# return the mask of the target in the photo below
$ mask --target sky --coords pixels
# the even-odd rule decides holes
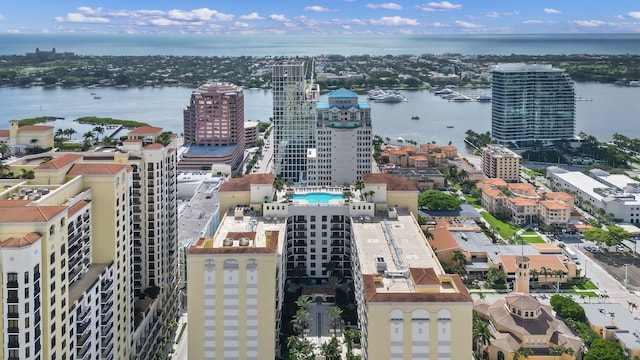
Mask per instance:
[[[436,1],[314,0],[223,0],[179,0],[111,0],[107,1],[77,0],[54,1],[50,0],[2,0],[0,4],[0,33],[101,33],[124,34],[313,34],[498,34],[593,33],[640,33],[640,0],[466,0]]]

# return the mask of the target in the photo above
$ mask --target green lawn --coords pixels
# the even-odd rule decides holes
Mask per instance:
[[[524,231],[521,235],[525,236],[528,235],[537,235],[537,232],[533,231]]]
[[[522,239],[528,243],[544,243],[545,241],[539,236],[523,236]]]
[[[463,195],[466,201],[470,204],[475,208],[481,208],[481,206],[478,199],[475,198],[467,195]]]
[[[507,239],[516,232],[520,230],[520,228],[516,226],[511,225],[497,219],[493,216],[487,212],[484,211],[480,213],[484,219],[489,223],[491,227],[499,229],[499,234],[503,239]]]
[[[576,290],[596,290],[599,288],[590,281],[587,281],[583,284],[577,285],[573,285],[572,288]]]

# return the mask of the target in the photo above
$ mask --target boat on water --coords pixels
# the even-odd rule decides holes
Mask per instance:
[[[492,100],[491,96],[483,95],[481,95],[476,98],[476,101],[481,102],[490,102]]]
[[[101,96],[96,96],[98,95],[94,96],[94,99],[101,99]]]
[[[452,125],[447,125],[446,128],[454,128],[454,126]]]
[[[435,94],[438,95],[449,95],[454,93],[454,91],[449,88],[444,88],[444,89],[436,91]]]
[[[416,115],[417,116],[412,116],[411,119],[414,120],[419,120],[420,118],[420,117]]]
[[[388,92],[384,92],[386,91],[379,89],[375,89],[369,92],[368,100],[376,102],[390,103],[401,102],[405,102],[409,100],[397,91]]]
[[[94,96],[98,94],[94,92],[92,92],[91,95],[95,95]]]
[[[463,95],[458,95],[450,99],[449,100],[449,101],[458,102],[462,102],[471,101],[472,99],[467,96]]]

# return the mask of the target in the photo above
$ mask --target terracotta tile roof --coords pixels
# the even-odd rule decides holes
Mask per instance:
[[[528,183],[508,183],[508,185],[507,186],[512,189],[516,189],[528,191],[531,190],[535,190],[535,187],[532,185]]]
[[[33,244],[39,240],[42,236],[40,233],[32,232],[20,237],[10,237],[1,242],[0,245],[1,248],[18,248],[26,246]]]
[[[546,199],[553,199],[565,201],[573,201],[573,197],[567,193],[563,192],[547,192],[543,194]]]
[[[142,126],[129,131],[128,135],[154,135],[160,132],[164,129],[158,127],[148,126]]]
[[[23,207],[0,207],[0,221],[6,223],[19,223],[42,222],[48,222],[62,212],[67,211],[67,207],[63,206],[25,206]]]
[[[433,248],[436,253],[441,251],[448,250],[460,249],[460,247],[447,228],[448,227],[439,227],[431,230],[430,231],[434,238],[428,240],[429,245]]]
[[[0,207],[18,207],[25,206],[33,201],[31,200],[0,200]]]
[[[35,125],[23,125],[25,126],[21,126],[17,129],[20,131],[26,130],[27,131],[36,131],[49,130],[54,128],[53,126]]]
[[[70,207],[69,206],[68,212],[68,216],[71,216],[83,208],[88,204],[91,202],[87,200],[80,200]]]
[[[440,281],[434,270],[431,268],[410,268],[411,277],[416,285],[439,285]]]
[[[560,259],[560,255],[555,254],[551,254],[547,255],[542,254],[540,255],[526,255],[530,260],[530,269],[534,269],[540,271],[543,267],[551,271],[557,270],[561,270],[565,273],[569,272],[567,268]],[[515,273],[516,269],[516,259],[517,255],[501,255],[500,258],[503,267],[507,273]]]
[[[0,130],[0,137],[10,137],[10,130]]]
[[[570,209],[572,205],[558,201],[552,200],[547,200],[545,201],[541,201],[540,204],[547,208],[551,210],[557,210]]]
[[[125,139],[123,142],[141,143],[142,141],[142,139]]]
[[[221,185],[219,191],[222,192],[249,191],[252,184],[273,184],[275,178],[275,174],[251,174],[242,176],[241,178],[232,178],[227,182]]]
[[[165,147],[162,144],[158,143],[153,143],[155,144],[150,144],[143,147],[145,149],[151,150],[156,149],[161,149]]]
[[[557,246],[549,243],[531,243],[529,245],[535,248],[539,253],[544,254],[559,254],[563,251]],[[522,238],[526,239],[526,236]]]
[[[418,191],[416,185],[411,181],[407,179],[394,177],[392,174],[372,173],[362,174],[362,179],[365,184],[379,184],[386,183],[388,191]]]
[[[429,159],[426,156],[422,155],[414,155],[409,157],[409,159],[410,159],[418,161],[426,161]]]
[[[517,206],[537,206],[537,203],[535,199],[531,199],[519,197],[515,197],[511,199],[512,203]]]
[[[492,185],[499,188],[502,187],[506,187],[507,185],[506,181],[500,178],[487,178],[477,182],[476,184],[479,184],[478,188],[490,188]]]
[[[60,156],[56,157],[49,161],[44,163],[36,168],[38,170],[59,169],[64,167],[82,158],[84,156],[77,154],[65,154]]]
[[[363,281],[365,296],[367,302],[410,302],[414,303],[425,302],[467,302],[472,303],[473,299],[458,275],[446,275],[452,279],[454,286],[458,291],[454,292],[397,292],[399,293],[384,292],[378,293],[375,277],[379,275],[367,274],[363,274]]]
[[[440,146],[440,149],[444,151],[457,151],[457,148],[454,146],[446,145],[444,146]]]
[[[79,175],[92,174],[96,175],[105,174],[115,174],[119,172],[123,169],[127,168],[127,165],[113,164],[90,164],[85,163],[81,164],[76,164],[69,170],[68,175]]]

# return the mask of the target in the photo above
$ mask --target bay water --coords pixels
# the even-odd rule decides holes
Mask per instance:
[[[47,124],[59,128],[74,128],[78,132],[74,137],[78,139],[93,127],[73,122],[76,118],[86,116],[108,117],[116,119],[141,121],[181,134],[183,127],[183,110],[188,104],[192,89],[182,87],[146,88],[103,88],[97,89],[79,88],[71,89],[34,87],[30,88],[0,88],[0,129],[8,128],[8,120],[45,116],[64,117]],[[462,153],[469,152],[464,143],[465,132],[469,129],[479,132],[489,131],[491,126],[491,102],[448,102],[426,90],[400,91],[409,101],[398,103],[371,103],[373,133],[396,141],[400,137],[406,140],[413,140],[422,143],[435,141],[439,145],[453,144]],[[634,138],[640,138],[638,119],[640,112],[640,87],[625,87],[609,84],[587,83],[575,83],[576,95],[592,101],[576,101],[576,133],[581,131],[595,136],[602,141],[608,141],[615,132]],[[245,89],[245,120],[269,121],[272,114],[272,90],[258,89]],[[361,96],[361,101],[366,101],[366,96]],[[411,120],[417,115],[420,120]],[[326,101],[325,94],[320,100]],[[101,98],[95,99],[93,93]],[[480,89],[479,93],[487,93]]]

